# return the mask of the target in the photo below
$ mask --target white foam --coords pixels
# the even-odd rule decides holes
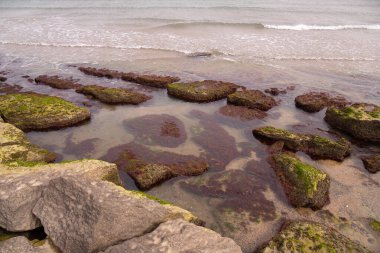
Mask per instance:
[[[380,30],[380,24],[362,25],[308,25],[304,24],[288,25],[278,25],[264,24],[264,27],[269,29],[288,30],[294,30],[298,31],[307,30],[337,30],[356,29],[377,30]]]

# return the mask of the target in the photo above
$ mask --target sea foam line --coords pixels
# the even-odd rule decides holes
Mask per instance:
[[[380,30],[380,24],[362,25],[308,25],[304,24],[290,25],[279,25],[263,24],[264,28],[272,29],[285,30],[294,30],[298,31],[307,30],[338,30],[357,29],[376,30]]]

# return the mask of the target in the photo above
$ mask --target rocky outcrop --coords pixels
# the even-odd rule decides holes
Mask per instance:
[[[82,86],[82,85],[76,82],[78,81],[71,78],[67,79],[57,76],[39,75],[41,76],[36,77],[35,80],[36,84],[41,84],[49,86],[53,88],[60,89],[74,89],[78,88]]]
[[[327,174],[312,166],[304,163],[294,156],[287,153],[282,153],[270,157],[269,161],[281,183],[289,201],[294,207],[309,207],[313,209],[321,209],[329,200],[329,196],[330,178]]]
[[[276,105],[276,101],[271,97],[266,95],[262,92],[258,90],[245,90],[241,91],[238,91],[232,94],[228,95],[227,100],[229,104],[231,104],[239,106],[244,106],[253,109],[258,109],[264,111],[266,111],[270,109]]]
[[[295,106],[307,112],[317,112],[321,110],[326,107],[332,106],[337,107],[343,107],[349,104],[349,101],[345,98],[341,96],[331,96],[330,94],[323,92],[310,92],[296,97],[295,100]]]
[[[281,94],[285,94],[288,92],[284,89],[272,88],[267,88],[269,89],[265,89],[265,93],[268,93],[274,96],[277,96]]]
[[[104,77],[110,79],[117,78],[121,78],[121,76],[123,73],[118,71],[106,69],[107,68],[101,68],[101,69],[90,67],[79,67],[78,69],[85,74],[100,77]]]
[[[180,80],[180,78],[171,76],[150,75],[133,73],[123,73],[121,77],[122,80],[139,84],[157,88],[166,88],[168,84],[170,84],[176,82]]]
[[[185,253],[186,252],[209,253],[241,253],[241,250],[234,241],[228,238],[222,237],[218,234],[208,229],[194,225],[179,219],[163,223],[156,229],[152,232],[143,236],[132,239],[111,247],[104,251],[103,253],[123,253],[127,252],[144,253],[167,252]]]
[[[327,109],[326,114],[324,119],[328,124],[334,128],[341,130],[351,135],[356,138],[366,141],[375,142],[380,142],[380,107],[375,105],[361,104],[356,104],[340,109],[336,107],[331,107]]]
[[[4,94],[8,94],[17,93],[21,91],[23,87],[18,85],[12,85],[5,83],[0,83],[0,93]]]
[[[228,117],[232,117],[240,119],[242,121],[249,121],[255,119],[262,119],[267,116],[267,113],[263,111],[256,109],[252,109],[240,106],[230,105],[225,105],[219,109],[219,113],[223,115]]]
[[[127,89],[121,88],[114,88],[104,87],[96,85],[90,85],[86,86],[83,86],[75,91],[78,93],[88,95],[97,99],[104,103],[113,104],[130,104],[137,105],[151,99],[151,97],[146,95],[142,93],[135,92]]]
[[[61,98],[33,93],[20,93],[18,94],[0,95],[0,114],[5,121],[10,123],[23,130],[44,130],[54,128],[61,128],[70,126],[81,122],[90,118],[90,113],[88,109],[76,106],[76,105]]]
[[[341,252],[364,253],[370,253],[370,251],[331,228],[321,224],[312,222],[302,221],[297,221],[285,225],[281,232],[272,239],[265,248],[259,251],[261,253],[272,253],[281,252],[285,253],[300,252],[308,253],[317,252]]]
[[[306,134],[299,134],[295,133],[285,130],[268,126],[266,127],[258,128],[253,130],[253,135],[259,139],[270,144],[280,141],[284,142],[284,147],[292,151],[300,151],[304,152],[310,156],[314,159],[330,159],[338,161],[341,161],[351,153],[352,148],[350,143],[346,139],[342,138],[337,141],[333,141],[329,139],[316,135]]]
[[[361,158],[361,159],[363,162],[365,167],[368,171],[372,173],[376,173],[376,172],[380,171],[380,153],[379,155],[367,156]]]
[[[119,179],[117,169],[115,165],[106,162],[94,160],[85,160],[59,164],[55,164],[27,167],[11,167],[0,165],[0,227],[10,231],[24,231],[31,230],[40,226],[40,222],[32,212],[32,210],[37,202],[41,197],[44,190],[51,180],[63,176],[82,176],[99,180],[108,180],[119,184]]]
[[[167,86],[167,91],[170,96],[186,101],[193,102],[210,102],[218,100],[225,98],[230,94],[235,92],[240,86],[236,85],[236,84],[218,81],[208,80],[204,80],[206,81],[201,81],[189,83],[172,83]]]
[[[38,147],[30,143],[25,134],[21,130],[10,124],[6,123],[0,123],[0,163],[11,165],[28,165],[41,163],[48,162],[53,162],[56,158],[56,154],[50,152],[44,149]]]
[[[49,240],[39,241],[29,241],[26,237],[20,236],[16,237],[14,237],[10,239],[0,242],[0,253],[59,253],[59,251],[54,245],[53,246]]]

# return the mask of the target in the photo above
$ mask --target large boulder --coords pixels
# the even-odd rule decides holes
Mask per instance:
[[[96,85],[89,85],[87,86],[83,86],[77,89],[76,88],[76,92],[82,94],[89,95],[99,100],[104,103],[113,104],[131,104],[136,105],[144,102],[152,98],[142,93],[135,92],[127,89],[121,88],[114,88],[104,87]]]
[[[21,130],[10,124],[6,123],[0,123],[0,163],[3,163],[11,165],[22,165],[40,163],[49,162],[53,162],[56,158],[56,154],[50,152],[44,149],[38,147],[30,143],[25,134]]]
[[[53,88],[60,89],[74,89],[78,88],[82,86],[82,85],[76,82],[78,81],[71,78],[67,79],[57,76],[39,75],[41,76],[36,77],[35,80],[36,84],[43,84],[49,86]]]
[[[4,241],[0,241],[0,253],[59,253],[59,251],[49,240],[37,241],[36,242],[30,241],[25,237],[23,236],[18,236]]]
[[[369,156],[362,157],[361,159],[363,162],[365,167],[368,171],[372,173],[376,173],[376,172],[380,171],[380,154],[377,155]]]
[[[261,253],[275,253],[279,252],[286,253],[295,253],[299,252],[306,253],[343,252],[362,253],[370,253],[370,251],[357,243],[344,236],[337,231],[324,225],[312,222],[302,221],[297,221],[285,225],[281,232],[272,239],[264,248],[259,251]]]
[[[229,104],[231,104],[239,106],[244,106],[253,109],[258,109],[263,111],[267,111],[273,107],[277,104],[275,100],[270,96],[265,95],[264,93],[258,90],[245,90],[241,91],[238,91],[232,94],[228,95],[227,100]]]
[[[340,109],[336,107],[331,107],[327,109],[325,117],[325,121],[334,128],[341,130],[351,135],[356,138],[366,141],[376,142],[380,142],[380,107],[375,105],[359,104],[356,104]]]
[[[304,163],[294,156],[287,153],[282,153],[270,157],[269,161],[282,185],[290,203],[296,207],[309,207],[313,209],[319,209],[329,202],[329,196],[330,178],[327,174],[312,166]]]
[[[116,166],[106,162],[95,160],[84,160],[58,164],[53,164],[30,167],[11,167],[0,165],[0,227],[10,231],[25,231],[34,229],[40,226],[40,222],[32,212],[33,208],[41,196],[43,191],[51,180],[64,175],[83,176],[99,180],[108,180],[117,183],[120,181]]]
[[[201,81],[189,83],[172,83],[167,86],[167,91],[170,96],[186,101],[193,102],[210,102],[218,100],[225,98],[230,94],[235,92],[240,86],[232,83],[218,81],[208,80],[204,80],[206,81]]]
[[[195,225],[179,219],[163,223],[151,233],[132,239],[110,247],[102,253],[123,253],[127,252],[142,253],[170,252],[181,253],[191,252],[202,253],[240,253],[242,252],[239,246],[231,239],[222,236],[208,229],[201,227]]]
[[[331,96],[330,94],[323,92],[310,92],[296,97],[295,100],[295,106],[307,112],[317,112],[321,110],[326,107],[333,106],[340,107],[345,106],[349,104],[349,101],[344,98],[345,97],[339,96]]]
[[[161,204],[156,201],[140,196],[136,197],[134,193],[128,191],[109,182],[88,179],[75,176],[63,176],[50,181],[42,196],[34,207],[33,212],[41,221],[46,233],[55,245],[64,253],[84,253],[97,252],[122,241],[141,236],[155,229],[160,224],[168,220],[180,218],[184,219],[188,218],[188,212],[184,214],[176,209],[172,209],[169,205]]]
[[[307,134],[300,134],[285,130],[276,128],[269,126],[258,128],[253,130],[253,135],[259,139],[270,144],[280,141],[284,143],[284,147],[292,151],[300,151],[304,152],[309,155],[314,159],[330,159],[338,161],[342,161],[351,153],[352,149],[351,144],[346,139],[342,138],[337,141],[334,141],[327,138],[321,137],[317,135]]]
[[[90,113],[88,109],[76,106],[76,105],[61,98],[33,93],[21,93],[17,94],[0,95],[0,113],[4,120],[23,130],[44,130],[52,128],[61,128],[70,126],[81,122],[90,118]]]

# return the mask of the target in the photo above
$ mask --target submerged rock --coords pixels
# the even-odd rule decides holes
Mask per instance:
[[[351,153],[352,149],[351,144],[346,139],[342,138],[337,141],[333,141],[329,139],[316,135],[306,134],[299,134],[295,133],[285,130],[268,126],[259,128],[253,130],[253,135],[259,139],[272,144],[278,141],[284,142],[284,147],[292,151],[300,151],[304,152],[310,156],[314,159],[330,159],[338,161],[342,161]]]
[[[341,130],[351,135],[356,138],[366,141],[376,142],[380,142],[380,107],[375,105],[361,104],[354,104],[354,105],[345,107],[341,109],[335,107],[331,107],[327,109],[325,117],[325,121],[334,128]]]
[[[299,252],[308,253],[341,252],[364,253],[370,253],[370,251],[357,243],[344,236],[337,231],[324,225],[312,222],[304,221],[296,221],[285,226],[278,235],[277,235],[270,241],[266,247],[259,251],[262,253],[274,253],[278,252],[289,253]]]
[[[10,123],[23,130],[44,130],[52,128],[61,128],[70,126],[81,122],[90,118],[90,113],[88,109],[76,106],[76,105],[61,98],[33,93],[22,93],[18,94],[0,95],[0,114],[5,121]]]
[[[276,105],[276,101],[271,97],[266,95],[262,92],[258,90],[245,90],[241,91],[238,91],[232,94],[228,95],[227,100],[229,104],[233,104],[239,106],[244,106],[253,109],[257,109],[261,110],[266,111],[270,109]]]
[[[256,109],[252,109],[240,106],[229,105],[225,105],[219,109],[219,113],[220,113],[225,116],[231,117],[238,118],[243,121],[247,121],[255,119],[262,119],[268,115],[264,112],[260,110]]]
[[[0,82],[4,82],[8,79],[6,77],[2,76],[0,76]]]
[[[235,92],[240,86],[232,83],[218,81],[208,80],[204,80],[206,81],[201,81],[189,83],[173,83],[167,86],[167,91],[169,95],[177,98],[183,100],[191,102],[210,102],[218,100],[225,98],[230,94]]]
[[[378,155],[362,157],[361,159],[363,162],[365,167],[368,171],[372,173],[376,173],[376,172],[380,171],[380,154]]]
[[[349,101],[345,98],[341,96],[332,96],[327,93],[323,92],[310,92],[296,97],[295,99],[295,103],[296,107],[303,109],[304,111],[311,112],[317,112],[321,110],[326,107],[333,106],[337,107],[341,107],[345,106],[349,104]]]
[[[152,87],[159,88],[166,88],[168,84],[170,84],[176,82],[180,80],[180,78],[171,76],[150,75],[141,74],[133,73],[123,73],[121,77],[122,80]]]
[[[187,54],[188,57],[211,57],[212,55],[212,53],[208,52],[195,52],[193,53]]]
[[[0,242],[0,253],[59,253],[59,251],[49,240],[37,241],[29,241],[26,237],[20,236],[19,236]]]
[[[78,70],[79,70],[85,74],[100,77],[105,77],[109,79],[117,78],[121,78],[121,76],[123,73],[118,71],[106,69],[107,68],[101,68],[101,69],[90,67],[79,67]]]
[[[370,223],[369,224],[372,230],[378,233],[380,233],[380,222],[374,219],[371,219]]]
[[[86,86],[83,86],[75,91],[82,94],[89,95],[105,103],[112,104],[131,104],[136,105],[144,102],[152,98],[144,94],[121,88],[114,88],[104,87],[96,85],[90,85]]]
[[[23,88],[22,86],[16,85],[12,85],[5,83],[1,83],[0,86],[0,93],[7,94],[17,93],[20,92]]]
[[[285,90],[281,90],[277,88],[268,88],[270,89],[265,89],[265,92],[270,94],[274,96],[278,96],[280,94],[285,94],[288,92]]]
[[[50,152],[44,149],[38,147],[29,142],[26,136],[21,130],[10,124],[4,123],[0,123],[0,163],[4,163],[10,165],[28,165],[49,162],[53,162],[56,158],[56,154]]]
[[[56,76],[41,75],[35,78],[36,85],[37,84],[43,84],[49,86],[53,88],[60,89],[74,89],[78,88],[82,86],[82,85],[76,82],[78,81],[71,78],[69,79],[60,78],[62,77]]]
[[[290,203],[296,207],[309,207],[313,209],[321,209],[329,200],[329,194],[330,180],[329,175],[309,165],[304,163],[294,156],[286,153],[282,153],[270,157],[269,161],[281,183]]]
[[[169,252],[174,252],[183,253],[187,252],[208,253],[240,253],[242,252],[239,246],[230,238],[223,237],[211,230],[177,219],[163,223],[151,233],[132,239],[111,247],[104,251],[103,253],[123,253],[127,252],[144,253]]]

